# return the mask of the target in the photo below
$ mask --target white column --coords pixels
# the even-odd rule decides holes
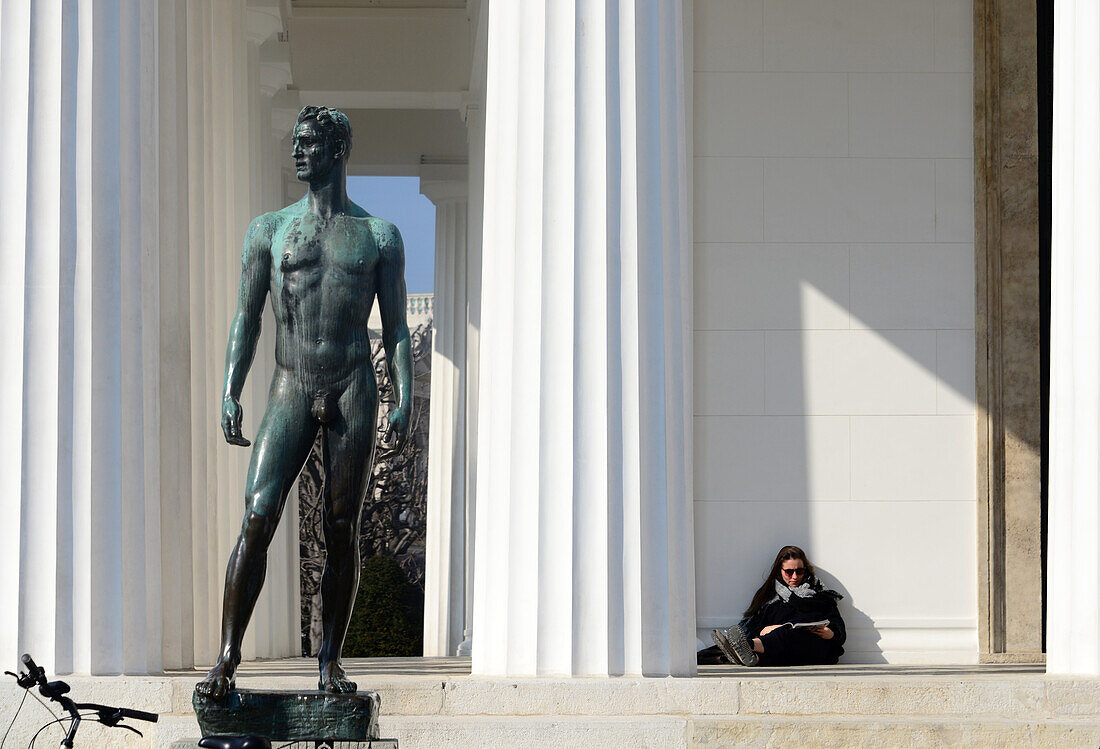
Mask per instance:
[[[690,478],[690,273],[690,216],[688,209],[681,3],[652,0],[533,0],[490,4],[486,112],[486,159],[481,341],[473,670],[484,675],[687,675],[695,672],[693,535]]]
[[[227,560],[242,524],[244,480],[251,451],[225,444],[218,423],[226,340],[237,302],[241,246],[249,221],[258,213],[275,207],[266,197],[273,191],[260,161],[270,158],[270,115],[265,102],[279,81],[260,47],[280,29],[278,3],[259,0],[197,0],[187,6],[187,104],[190,162],[188,173],[190,248],[191,393],[192,455],[191,553],[194,581],[194,661],[201,666],[213,662],[218,648],[224,578]],[[246,657],[275,657],[300,653],[298,628],[296,518],[291,501],[269,553],[267,581],[242,646]],[[268,317],[242,399],[245,434],[253,438],[265,407],[272,366],[272,326]]]
[[[1,423],[3,543],[0,547],[0,592],[7,604],[0,618],[0,647],[9,662],[27,650],[54,672],[141,673],[160,670],[162,657],[161,456],[159,448],[161,365],[158,163],[157,6],[131,1],[121,3],[5,1],[0,7],[0,97],[4,127],[28,147],[4,149],[0,174],[0,314],[4,319],[0,343],[6,362],[0,397],[5,416]]]
[[[467,297],[466,292],[467,186],[465,181],[433,179],[432,166],[422,168],[420,190],[436,205],[435,268],[428,461],[426,565],[424,630],[424,656],[454,655],[461,641],[464,627],[466,512],[466,389],[465,378]]]
[[[290,162],[289,152],[272,147],[272,98],[291,81],[288,43],[278,41],[277,33],[283,29],[278,0],[248,0],[243,22],[247,44],[239,47],[245,54],[236,100],[241,112],[239,122],[248,124],[248,128],[236,127],[240,140],[235,188],[238,198],[233,222],[240,232],[226,254],[234,259],[234,272],[230,278],[234,287],[227,310],[234,315],[237,300],[236,287],[240,277],[240,249],[248,223],[259,214],[284,207],[271,199],[280,186],[281,172],[277,167]],[[244,657],[283,657],[301,655],[301,634],[299,600],[300,580],[296,491],[288,500],[269,550],[267,576],[243,645]],[[247,388],[250,405],[250,437],[254,437],[265,408],[274,364],[274,320],[270,305],[265,306],[261,337]],[[229,499],[238,508],[236,517],[226,518],[235,542],[243,514],[243,490],[250,450],[233,449],[241,470],[228,479],[240,491]],[[228,334],[228,319],[219,337],[223,346]]]
[[[199,665],[212,664],[218,649],[225,568],[242,520],[244,483],[250,451],[225,444],[218,425],[225,349],[231,318],[236,308],[242,240],[249,222],[258,212],[276,207],[264,198],[271,190],[256,162],[275,155],[258,145],[269,142],[271,123],[265,123],[267,89],[276,87],[278,79],[259,50],[279,30],[278,3],[273,0],[197,0],[187,5],[187,83],[189,276],[191,423],[191,556],[193,568],[194,662]],[[299,653],[298,614],[295,606],[297,577],[296,517],[290,502],[269,556],[267,581],[244,642],[244,655],[273,657]],[[245,434],[253,437],[263,413],[272,366],[271,324],[268,316],[242,401]]]
[[[1100,8],[1090,0],[1065,0],[1055,4],[1052,263],[1049,518],[1047,616],[1047,671],[1053,674],[1100,675],[1100,381],[1100,213],[1096,210],[1100,202]]]
[[[241,492],[233,493],[232,516],[216,507],[220,482],[215,457],[218,393],[206,379],[219,376],[228,320],[207,315],[215,299],[234,296],[243,226],[227,247],[228,222],[206,221],[234,197],[233,221],[250,207],[252,184],[247,145],[249,101],[242,88],[258,85],[247,64],[243,2],[193,2],[0,0],[0,119],[28,148],[3,150],[1,175],[0,346],[8,361],[0,387],[2,458],[0,592],[10,603],[0,615],[0,647],[9,661],[26,650],[55,672],[144,673],[194,664],[196,648],[214,646],[224,560],[212,564],[207,544],[220,527],[234,533],[240,521]],[[297,652],[296,609],[276,641],[264,643],[270,655]],[[213,111],[215,79],[226,97],[236,105]]]
[[[464,556],[465,587],[463,637],[457,649],[458,656],[471,656],[473,648],[473,617],[475,528],[475,503],[477,480],[477,401],[479,384],[482,230],[485,155],[483,91],[478,100],[467,107],[465,115],[469,153],[469,196],[467,230],[467,262],[466,285],[467,308],[465,374],[466,384],[466,455],[465,488],[466,504]],[[484,87],[484,69],[474,75],[479,78],[479,87]]]
[[[191,546],[191,400],[189,363],[190,305],[188,200],[187,181],[188,148],[187,95],[187,26],[185,6],[172,0],[159,0],[158,73],[159,80],[158,121],[160,146],[158,215],[160,228],[160,248],[161,348],[159,357],[162,383],[159,442],[161,461],[160,507],[162,554],[163,667],[184,668],[194,664],[194,599]]]

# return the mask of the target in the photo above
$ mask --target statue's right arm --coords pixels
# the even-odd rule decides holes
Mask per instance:
[[[244,437],[241,430],[242,410],[239,403],[240,395],[254,356],[260,332],[262,313],[270,282],[271,244],[271,215],[264,215],[253,220],[247,232],[242,249],[242,267],[237,311],[231,325],[226,352],[223,398],[221,423],[226,441],[233,445],[248,446],[251,442]]]

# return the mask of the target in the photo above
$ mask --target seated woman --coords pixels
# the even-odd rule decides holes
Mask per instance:
[[[780,666],[836,664],[842,652],[846,635],[843,621],[837,609],[840,594],[826,588],[817,579],[812,566],[801,549],[795,546],[785,546],[778,553],[765,582],[755,594],[741,622],[724,630],[712,630],[712,636],[718,649],[732,662],[748,666]],[[794,627],[799,624],[812,626]]]

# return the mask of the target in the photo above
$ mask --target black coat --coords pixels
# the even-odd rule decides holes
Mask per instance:
[[[818,594],[810,598],[801,598],[792,594],[788,601],[774,600],[766,604],[741,622],[741,626],[747,633],[750,639],[758,636],[764,627],[789,622],[793,623],[818,621],[824,619],[829,621],[829,627],[834,633],[834,637],[824,642],[839,650],[845,642],[846,634],[844,622],[838,611],[835,598],[831,595]]]
[[[776,630],[767,637],[772,647],[761,656],[761,665],[786,665],[835,664],[843,652],[843,645],[846,639],[846,629],[836,603],[842,596],[826,588],[813,577],[806,582],[815,593],[806,599],[792,593],[787,601],[778,596],[738,623],[749,639],[759,637],[762,629],[771,625],[827,620],[834,637],[828,640],[820,638],[806,630]],[[701,649],[697,654],[697,662],[701,665],[727,663],[718,646]]]

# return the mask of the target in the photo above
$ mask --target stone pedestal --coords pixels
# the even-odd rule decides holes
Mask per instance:
[[[325,740],[349,741],[366,741],[378,737],[377,722],[380,704],[378,693],[367,691],[350,694],[332,694],[318,691],[232,690],[224,700],[208,699],[195,694],[192,703],[203,735],[251,735],[264,736],[275,741]]]
[[[361,749],[398,749],[398,740],[382,738],[380,739],[370,739],[359,742]],[[199,739],[186,739],[177,741],[169,745],[171,749],[201,749],[199,743]],[[347,742],[341,742],[341,747],[347,746]],[[326,747],[325,742],[320,745]]]

